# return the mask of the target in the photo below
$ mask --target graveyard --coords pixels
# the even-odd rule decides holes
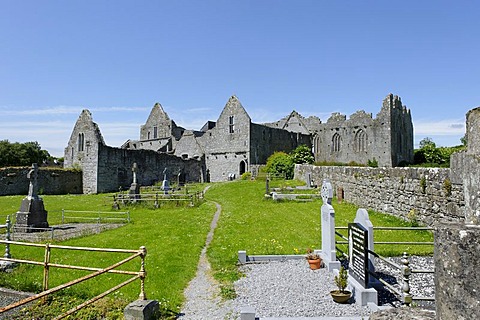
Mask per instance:
[[[317,198],[307,202],[289,201],[275,201],[265,198],[265,179],[209,184],[210,188],[205,193],[205,201],[197,206],[165,206],[158,208],[142,204],[128,206],[131,221],[120,227],[97,234],[61,241],[49,240],[50,243],[72,246],[135,249],[145,245],[147,252],[145,263],[146,272],[145,289],[147,298],[159,301],[162,318],[173,318],[179,313],[184,302],[183,291],[195,274],[201,250],[204,245],[211,221],[215,212],[215,203],[220,203],[222,210],[215,234],[206,254],[212,266],[214,277],[220,282],[224,299],[230,299],[235,296],[233,283],[243,276],[237,267],[238,251],[245,250],[250,254],[261,255],[304,255],[306,248],[322,249],[320,211],[322,200]],[[42,195],[48,214],[49,225],[61,224],[63,209],[86,211],[115,211],[112,207],[113,194],[98,194],[94,195]],[[57,303],[70,303],[82,301],[111,287],[113,283],[121,282],[121,275],[107,274],[77,286],[51,298],[50,308],[39,308],[48,319],[61,309],[69,308]],[[0,273],[0,286],[22,291],[39,292],[42,287],[42,267],[21,265],[11,273]],[[117,257],[103,253],[64,252],[53,250],[51,262],[72,263],[81,261],[83,265],[105,267],[115,262]],[[138,297],[138,284],[134,283],[112,293],[103,303],[109,318],[121,317],[124,306]],[[429,242],[434,240],[430,231],[398,232],[385,231],[376,233],[376,241],[404,241],[407,237],[410,241]],[[433,255],[432,245],[416,245],[396,246],[378,245],[375,250],[384,256],[400,256],[405,251],[412,255]],[[345,202],[338,204],[334,198],[333,202],[336,212],[336,225],[345,227],[354,219],[357,207]],[[372,224],[386,227],[410,226],[411,222],[380,213],[369,211]],[[5,220],[6,216],[18,210],[23,196],[2,196],[0,200],[0,219]],[[50,277],[50,288],[87,273],[83,271],[52,269]],[[37,248],[12,246],[10,250],[12,256],[18,259],[35,259],[42,262],[44,251]],[[138,263],[131,262],[124,267],[133,271],[138,270]],[[77,316],[98,312],[88,308],[79,312]],[[305,184],[299,181],[288,181],[289,186]],[[205,188],[206,184],[191,186],[192,190]]]

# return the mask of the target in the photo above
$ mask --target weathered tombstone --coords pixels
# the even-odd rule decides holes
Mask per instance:
[[[323,204],[321,208],[321,223],[322,249],[321,256],[323,261],[325,265],[329,271],[336,270],[340,269],[340,262],[336,258],[335,231],[335,214],[331,201],[333,197],[333,189],[331,184],[328,180],[324,180],[322,186],[321,193]]]
[[[265,194],[268,195],[270,193],[269,188],[270,190],[269,185],[269,180],[267,176],[266,181],[266,189]]]
[[[308,173],[306,173],[306,186],[307,188],[311,188],[311,175],[308,171]]]
[[[344,191],[343,187],[337,187],[336,192],[337,199],[337,203],[342,203],[344,198]]]
[[[140,186],[137,182],[137,176],[138,168],[137,163],[134,163],[132,167],[133,179],[133,181],[129,189],[129,195],[130,199],[134,202],[136,202],[136,200],[140,199]]]
[[[178,174],[177,175],[177,185],[180,186],[178,187],[185,186],[186,180],[186,176],[183,170],[180,170]]]
[[[38,184],[37,180],[38,174],[38,167],[36,163],[34,163],[26,176],[29,180],[29,188],[28,195],[22,201],[20,209],[16,214],[15,230],[19,232],[32,232],[39,231],[34,228],[48,228],[49,226],[47,219],[47,211],[45,210],[43,200],[38,195]]]
[[[170,189],[169,182],[167,178],[167,168],[166,166],[163,172],[164,176],[164,177],[161,188],[164,192],[166,195]]]

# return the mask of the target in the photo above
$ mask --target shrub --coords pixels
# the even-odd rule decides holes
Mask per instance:
[[[246,172],[241,175],[241,180],[250,180],[252,175],[251,172]]]
[[[312,164],[314,161],[314,157],[309,147],[305,145],[300,145],[294,150],[290,153],[293,163],[298,164],[303,164],[307,163],[308,164]]]
[[[292,179],[294,172],[294,163],[290,155],[289,155],[284,152],[275,152],[267,159],[266,168],[266,172],[277,175],[283,175],[284,173],[286,179]]]

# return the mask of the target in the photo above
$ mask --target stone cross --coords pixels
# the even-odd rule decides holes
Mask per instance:
[[[164,180],[167,180],[167,167],[165,167],[164,171],[163,169]]]
[[[323,204],[321,208],[321,227],[322,249],[321,255],[325,265],[329,271],[336,270],[340,268],[340,262],[336,260],[335,230],[335,212],[333,207],[331,204],[333,196],[333,189],[331,184],[328,180],[324,180],[322,186],[321,191],[321,195],[323,200]]]
[[[37,180],[38,174],[38,167],[37,163],[33,163],[31,168],[27,174],[27,179],[29,180],[29,184],[28,199],[37,198],[38,196],[37,190],[38,188]]]
[[[137,163],[133,163],[132,171],[133,173],[133,184],[136,184],[137,182],[137,176],[136,176],[138,169]]]

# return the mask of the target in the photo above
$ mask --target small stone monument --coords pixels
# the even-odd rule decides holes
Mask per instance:
[[[167,168],[166,166],[163,172],[164,176],[164,177],[161,188],[164,192],[166,195],[170,189],[169,182],[167,178]]]
[[[311,188],[312,187],[311,178],[311,173],[306,173],[306,186],[307,188]]]
[[[16,214],[15,230],[19,232],[32,232],[39,231],[34,228],[48,228],[49,226],[47,219],[47,211],[45,210],[43,200],[38,195],[38,185],[37,181],[38,175],[38,166],[35,162],[29,171],[27,175],[29,182],[29,188],[28,195],[22,201],[20,209]]]
[[[134,202],[138,199],[140,199],[140,186],[137,182],[137,176],[138,168],[137,163],[134,163],[132,167],[133,177],[133,181],[129,189],[129,195],[130,199],[134,201]]]
[[[321,226],[322,248],[321,256],[326,267],[331,271],[340,269],[340,262],[336,258],[335,233],[335,212],[333,207],[331,203],[333,196],[333,189],[331,184],[328,180],[324,180],[322,185],[321,194],[323,202],[321,209]]]

